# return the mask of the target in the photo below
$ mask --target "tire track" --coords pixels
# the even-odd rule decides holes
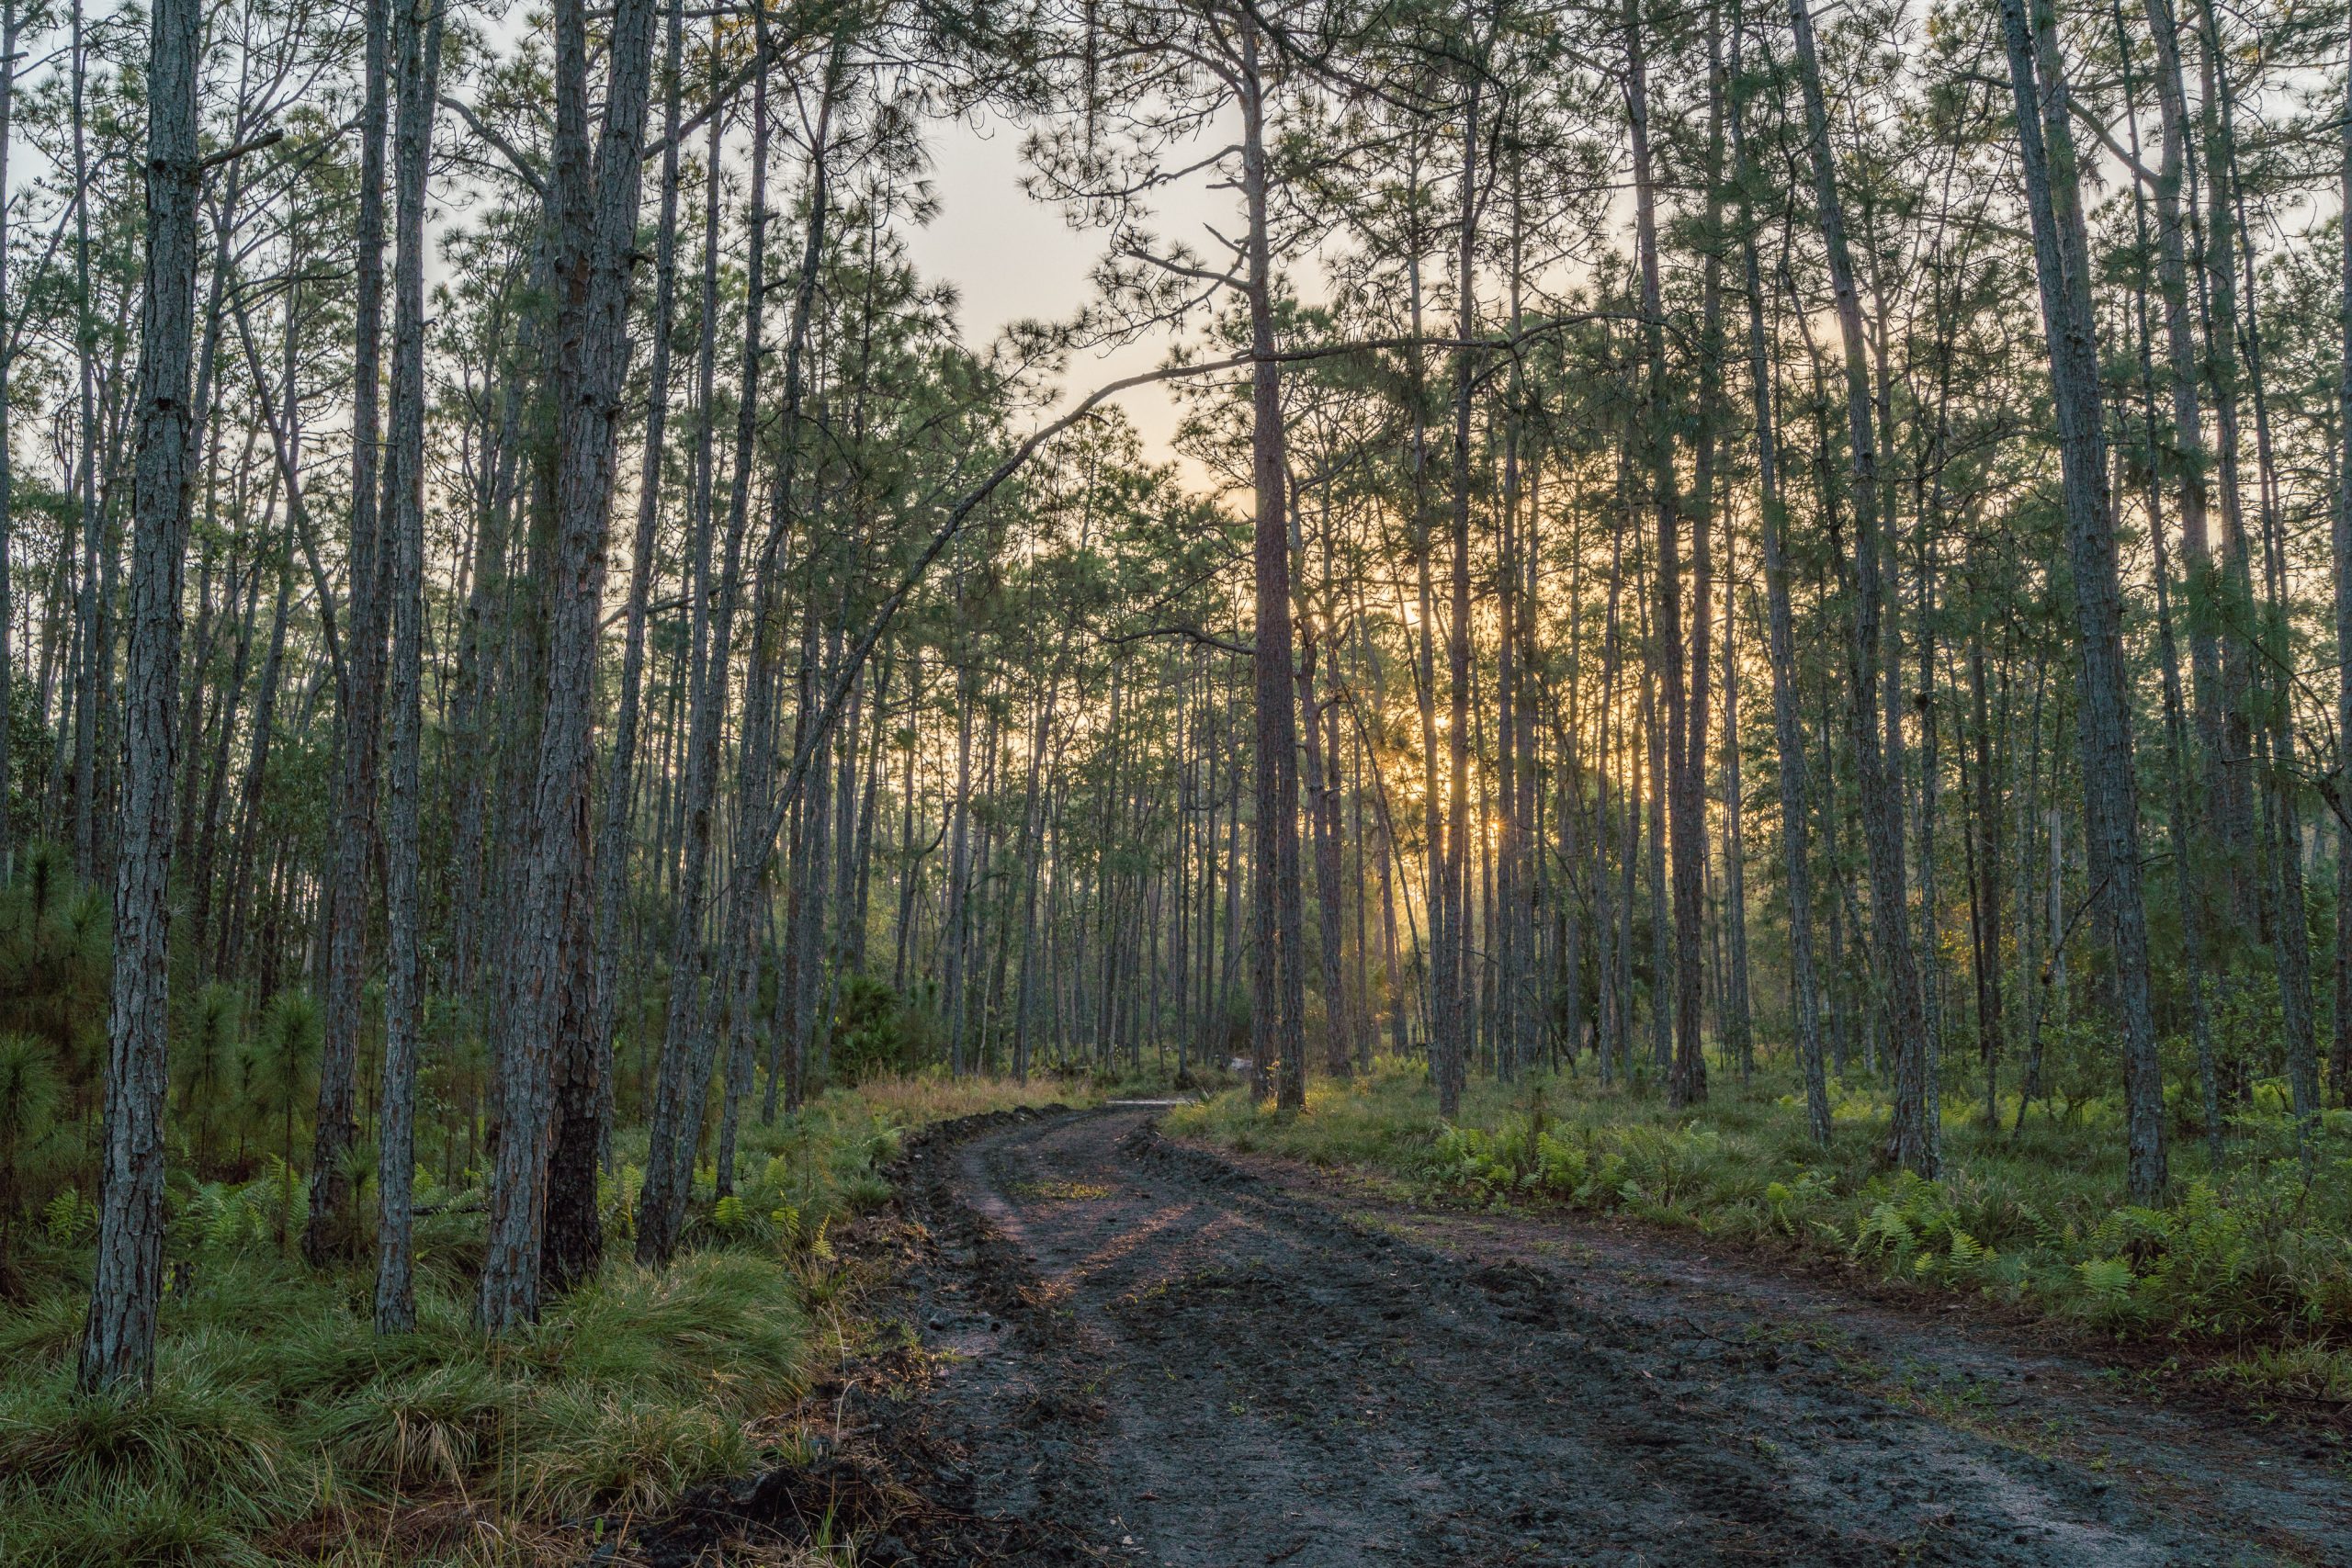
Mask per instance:
[[[1698,1307],[1668,1280],[1423,1242],[1352,1220],[1200,1151],[1160,1141],[1144,1112],[1099,1111],[1003,1125],[925,1148],[910,1176],[908,1200],[940,1249],[922,1291],[924,1342],[952,1358],[931,1416],[967,1454],[978,1510],[1054,1523],[1073,1544],[1001,1561],[1069,1562],[1085,1544],[1102,1559],[1200,1568],[1261,1562],[1327,1568],[1369,1562],[1660,1565],[1714,1563],[2053,1565],[2352,1562],[2341,1477],[2301,1473],[2288,1519],[2245,1517],[2208,1497],[2184,1507],[2075,1463],[1905,1406],[1859,1381],[1831,1346],[1722,1301]]]

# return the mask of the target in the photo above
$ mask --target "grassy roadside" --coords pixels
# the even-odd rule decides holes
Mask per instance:
[[[479,1192],[423,1191],[416,1332],[387,1341],[371,1333],[368,1270],[312,1271],[291,1250],[304,1191],[281,1173],[241,1187],[175,1187],[156,1387],[147,1399],[80,1397],[72,1381],[85,1293],[88,1215],[78,1204],[52,1205],[41,1235],[25,1243],[21,1298],[0,1303],[0,1562],[25,1567],[270,1562],[529,1564],[574,1560],[604,1532],[661,1510],[684,1488],[789,1460],[796,1440],[779,1417],[857,1330],[830,1237],[850,1217],[888,1199],[883,1169],[910,1127],[985,1111],[1095,1098],[1088,1082],[923,1078],[838,1089],[770,1126],[747,1125],[737,1194],[713,1202],[711,1170],[701,1170],[687,1252],[666,1272],[640,1270],[626,1256],[643,1133],[618,1139],[619,1169],[604,1192],[610,1258],[596,1279],[555,1304],[531,1334],[492,1343],[471,1327],[471,1282],[481,1257]]]
[[[1617,1215],[1840,1263],[1923,1290],[1964,1292],[2121,1337],[2193,1344],[2216,1375],[2266,1393],[2352,1407],[2352,1126],[2334,1113],[2309,1178],[2267,1086],[2234,1131],[2230,1165],[2212,1174],[2193,1142],[2176,1139],[2173,1201],[2153,1210],[2125,1203],[2120,1135],[2105,1105],[2086,1101],[2058,1122],[2036,1111],[2020,1135],[1986,1130],[1978,1108],[1947,1108],[1944,1179],[1930,1182],[1881,1165],[1884,1104],[1855,1089],[1837,1092],[1835,1137],[1826,1151],[1809,1143],[1792,1085],[1761,1075],[1748,1088],[1719,1081],[1706,1105],[1674,1112],[1657,1093],[1555,1075],[1516,1085],[1473,1084],[1457,1123],[1442,1123],[1419,1066],[1383,1061],[1369,1077],[1312,1084],[1304,1112],[1277,1114],[1235,1091],[1167,1115],[1168,1134],[1391,1177],[1419,1196],[1473,1206],[1559,1207]]]

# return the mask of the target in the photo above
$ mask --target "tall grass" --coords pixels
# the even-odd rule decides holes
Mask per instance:
[[[805,1387],[811,1346],[805,1314],[780,1258],[706,1249],[658,1277],[619,1262],[557,1304],[531,1334],[496,1344],[473,1332],[462,1292],[435,1279],[420,1290],[420,1329],[393,1340],[371,1334],[356,1278],[317,1275],[269,1253],[213,1258],[167,1306],[151,1395],[86,1397],[74,1391],[72,1352],[45,1331],[0,1383],[0,1561],[21,1564],[226,1563],[278,1560],[297,1534],[356,1545],[391,1508],[453,1496],[499,1521],[498,1537],[602,1511],[650,1508],[689,1483],[749,1470],[757,1459],[743,1426]],[[486,1545],[463,1512],[457,1540],[425,1544],[471,1558]],[[52,1328],[65,1314],[54,1300],[37,1308],[32,1320]]]
[[[650,1273],[627,1261],[637,1170],[626,1164],[604,1192],[610,1261],[524,1335],[492,1342],[471,1326],[471,1270],[479,1259],[479,1194],[420,1184],[430,1214],[421,1226],[417,1331],[390,1339],[373,1335],[364,1270],[313,1271],[288,1251],[287,1218],[305,1202],[300,1181],[277,1168],[239,1187],[183,1182],[175,1189],[155,1388],[148,1396],[85,1397],[74,1389],[74,1361],[86,1292],[87,1214],[79,1201],[57,1206],[27,1247],[26,1294],[0,1310],[0,1562],[17,1568],[283,1562],[519,1564],[577,1561],[598,1537],[664,1510],[685,1488],[775,1462],[775,1420],[805,1392],[842,1302],[831,1239],[844,1220],[888,1196],[882,1171],[907,1128],[933,1120],[1070,1096],[1068,1087],[919,1077],[833,1091],[770,1126],[748,1126],[735,1196],[714,1201],[715,1171],[700,1171],[689,1248],[670,1269]]]
[[[858,1086],[857,1096],[878,1117],[896,1125],[909,1126],[1014,1108],[1042,1109],[1056,1104],[1082,1105],[1100,1098],[1101,1089],[1090,1079],[1040,1074],[1023,1085],[1005,1078],[959,1077],[930,1072],[870,1079]]]
[[[1565,1206],[1795,1251],[1925,1287],[1969,1292],[2121,1335],[2266,1344],[2269,1355],[2232,1363],[2255,1376],[2265,1364],[2290,1368],[2301,1385],[2337,1397],[2352,1387],[2352,1361],[2326,1369],[2352,1336],[2352,1124],[2331,1115],[2310,1178],[2269,1085],[2236,1125],[2231,1164],[2212,1172],[2193,1143],[2177,1142],[2172,1201],[2154,1209],[2126,1202],[2120,1131],[2096,1101],[2062,1119],[2035,1115],[2019,1134],[1984,1126],[1981,1109],[1946,1104],[1943,1178],[1930,1182],[1883,1164],[1884,1103],[1859,1089],[1838,1090],[1830,1147],[1811,1145],[1792,1087],[1763,1077],[1747,1089],[1721,1083],[1705,1105],[1675,1112],[1656,1093],[1555,1076],[1472,1086],[1457,1122],[1442,1123],[1419,1066],[1384,1061],[1370,1077],[1312,1084],[1305,1111],[1289,1116],[1258,1109],[1238,1092],[1170,1112],[1168,1131],[1324,1165],[1368,1168],[1402,1180],[1422,1194],[1480,1206]]]

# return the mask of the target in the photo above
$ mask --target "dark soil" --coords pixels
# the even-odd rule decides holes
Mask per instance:
[[[900,1273],[920,1393],[868,1402],[879,1435],[865,1487],[899,1500],[873,1513],[861,1561],[1041,1564],[1102,1562],[1182,1565],[1526,1564],[2352,1564],[2352,1483],[2337,1452],[2312,1432],[2153,1405],[2088,1360],[2040,1349],[1960,1314],[1877,1305],[1672,1241],[1541,1219],[1464,1218],[1367,1200],[1341,1185],[1162,1141],[1142,1111],[993,1118],[922,1141],[902,1171],[901,1205],[916,1245]]]

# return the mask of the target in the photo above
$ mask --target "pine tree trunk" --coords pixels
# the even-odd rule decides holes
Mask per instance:
[[[1479,179],[1480,80],[1474,75],[1468,84],[1463,128],[1456,270],[1456,348],[1453,360],[1450,597],[1447,619],[1448,710],[1443,852],[1431,903],[1442,908],[1444,917],[1432,956],[1440,1010],[1431,1054],[1442,1119],[1457,1117],[1475,1028],[1475,995],[1470,969],[1468,863],[1472,852],[1468,793],[1471,680],[1470,511],[1473,482],[1471,442],[1475,362],[1467,344],[1476,333],[1476,231]],[[1433,935],[1441,924],[1432,915]]]
[[[1728,966],[1724,1024],[1725,1048],[1738,1064],[1744,1080],[1754,1069],[1754,1049],[1747,914],[1743,787],[1741,774],[1736,589],[1738,578],[1736,561],[1728,561],[1724,590],[1723,640],[1723,786],[1724,802],[1724,854],[1725,872],[1725,913]],[[1733,540],[1725,536],[1726,555],[1733,553]]]
[[[948,877],[943,936],[944,969],[941,1015],[948,1032],[950,1073],[960,1076],[967,1070],[966,1043],[961,1026],[964,1004],[967,908],[970,864],[968,807],[971,799],[973,706],[976,700],[976,673],[967,663],[957,671],[957,721],[956,766],[954,798],[947,806],[950,814]]]
[[[1276,354],[1264,77],[1261,71],[1255,21],[1241,28],[1242,194],[1247,209],[1246,297],[1251,333],[1255,621],[1253,656],[1256,714],[1253,847],[1253,1089],[1261,1097],[1275,1087],[1267,1078],[1279,1063],[1278,1105],[1293,1109],[1304,1103],[1304,1011],[1294,656],[1286,500],[1288,480]]]
[[[88,39],[81,0],[71,6],[70,57],[75,265],[75,329],[79,409],[76,461],[82,547],[77,612],[74,616],[73,790],[74,864],[77,874],[85,884],[96,880],[96,733],[103,694],[98,654],[101,606],[97,587],[101,522],[98,499],[98,424],[96,399],[96,328],[92,310],[90,194],[86,101]],[[62,771],[67,753],[61,744],[55,756]]]
[[[765,537],[755,566],[757,587],[750,650],[752,670],[739,778],[732,890],[723,945],[733,999],[728,1013],[728,1073],[722,1100],[721,1195],[731,1190],[734,1123],[748,1090],[758,970],[758,908],[767,887],[777,830],[768,809],[775,786],[781,679],[774,651],[782,645],[780,554],[793,526],[804,357],[828,218],[829,134],[843,57],[838,40],[829,62],[811,138],[808,183],[808,216],[784,346],[783,402],[778,420],[778,463]],[[808,1043],[820,1028],[816,998],[824,921],[823,867],[827,850],[824,753],[828,737],[805,735],[816,719],[811,696],[819,687],[817,560],[813,552],[804,564],[804,610],[794,751],[811,742],[817,748],[812,796],[789,803],[801,824],[793,865],[795,912],[786,941],[797,960],[798,985],[791,1000],[790,1066],[779,1076],[773,1053],[764,1119],[773,1121],[777,1076],[787,1078],[788,1102],[797,1107],[801,1067]]]
[[[2290,1092],[2309,1159],[2322,1111],[2299,806],[2292,782],[2297,746],[2293,705],[2283,676],[2268,674],[2261,705],[2269,716],[2261,748],[2267,753],[2266,795],[2276,829],[2276,881],[2267,887],[2277,903],[2275,959]],[[2264,546],[2266,638],[2282,646],[2287,638],[2286,563],[2259,325],[2258,276],[2235,158],[2233,133],[2229,168],[2244,271],[2244,357],[2255,417],[2259,508]]]
[[[754,80],[745,318],[732,476],[721,565],[713,576],[715,367],[719,261],[717,182],[707,192],[701,340],[697,369],[698,430],[692,575],[691,684],[680,866],[664,1042],[649,1134],[646,1178],[639,1201],[637,1258],[644,1266],[665,1264],[674,1251],[685,1217],[714,1051],[706,1023],[711,953],[705,928],[719,751],[731,680],[732,643],[752,481],[764,290],[768,133],[765,78]],[[718,166],[724,116],[709,120],[706,168]]]
[[[353,1240],[352,1185],[344,1156],[358,1135],[355,1102],[370,870],[369,846],[376,803],[383,634],[379,550],[379,423],[384,217],[384,152],[391,69],[387,51],[391,0],[366,0],[359,189],[355,240],[354,411],[352,416],[350,536],[346,592],[346,638],[338,700],[339,749],[324,1007],[304,1254],[316,1266],[345,1252]]]
[[[2160,111],[2161,152],[2154,188],[2157,216],[2157,271],[2164,309],[2173,420],[2162,452],[2177,490],[2182,523],[2182,548],[2188,586],[2189,628],[2197,730],[2203,765],[2202,795],[2211,809],[2222,806],[2227,786],[2221,725],[2222,676],[2219,645],[2214,633],[2219,606],[2211,552],[2206,449],[2199,396],[2198,350],[2191,321],[2182,188],[2187,155],[2188,118],[2178,32],[2171,0],[2143,0],[2157,62],[2154,81]],[[2210,822],[2190,839],[2198,864],[2211,856],[2202,840],[2212,829]]]
[[[504,1122],[490,1189],[491,1224],[478,1312],[483,1328],[499,1334],[537,1319],[546,1225],[552,1223],[547,1200],[560,1038],[567,1059],[584,1054],[592,1010],[584,910],[594,673],[615,457],[628,359],[628,302],[641,186],[643,128],[650,82],[655,9],[652,0],[620,0],[610,23],[605,112],[592,164],[587,132],[585,11],[581,0],[557,0],[555,13],[557,117],[551,188],[558,209],[559,397],[552,591],[546,707],[539,738],[510,989],[514,1036],[499,1066]],[[594,1068],[565,1061],[567,1139],[579,1139],[578,1097],[590,1096],[587,1163],[594,1162]],[[579,1255],[569,1241],[556,1247],[558,1257]],[[595,1223],[592,1190],[584,1223]]]
[[[251,892],[254,855],[259,840],[262,796],[282,673],[293,578],[290,558],[292,526],[289,515],[288,536],[274,552],[276,586],[268,645],[260,674],[251,728],[250,745],[242,778],[236,832],[225,892],[226,912],[213,964],[215,974],[231,976],[242,973],[245,956],[245,924]],[[288,497],[289,510],[300,502],[298,497]]]
[[[2340,356],[2337,390],[2337,493],[2333,515],[2334,611],[2337,656],[2336,727],[2339,747],[2352,742],[2352,243],[2342,246],[2340,293]],[[2352,1105],[2352,781],[2340,766],[2335,783],[2335,807],[2338,820],[2335,1015],[2330,1076],[2339,1104]],[[2340,209],[2352,213],[2352,76],[2347,76],[2345,115],[2340,130]]]
[[[8,390],[15,350],[0,345],[0,883],[13,881],[16,843],[16,789],[11,738],[18,699],[15,671],[15,604],[11,578],[14,545],[11,516],[14,475],[10,442],[13,399]],[[7,189],[7,148],[14,126],[16,68],[23,16],[19,0],[0,0],[0,192]],[[6,310],[7,237],[6,212],[0,209],[0,342],[14,343],[15,330]]]
[[[153,0],[149,28],[146,223],[133,500],[133,559],[125,687],[124,796],[114,908],[113,971],[97,1235],[91,1300],[80,1352],[77,1383],[83,1393],[148,1387],[153,1378],[157,1313],[162,1292],[166,1061],[168,879],[172,830],[172,705],[178,671],[181,589],[188,513],[191,355],[200,178],[197,106],[202,14],[195,0]]]
[[[1844,350],[1856,576],[1856,604],[1850,670],[1853,724],[1862,823],[1870,868],[1873,939],[1893,1039],[1896,1081],[1889,1155],[1904,1168],[1932,1177],[1939,1167],[1938,1130],[1930,1121],[1929,1060],[1922,986],[1907,916],[1899,787],[1887,757],[1894,736],[1883,733],[1875,693],[1883,682],[1882,623],[1885,596],[1881,576],[1882,511],[1865,337],[1848,247],[1807,0],[1792,0],[1791,11],[1819,217]]]
[[[1310,818],[1313,828],[1320,953],[1319,976],[1325,1011],[1325,1069],[1333,1078],[1345,1078],[1351,1070],[1351,1035],[1353,1025],[1341,975],[1346,892],[1342,886],[1338,764],[1328,742],[1327,728],[1317,702],[1336,702],[1338,698],[1318,699],[1316,694],[1317,639],[1311,630],[1302,636],[1298,678],[1301,698],[1300,722],[1305,749]]]
[[[1970,841],[1970,877],[1980,1064],[1984,1082],[1986,1128],[1998,1128],[1998,1074],[2006,1044],[2001,964],[2002,942],[2000,877],[2003,854],[1994,766],[1984,653],[1981,630],[1970,637],[1967,654],[1973,755],[1973,830]]]
[[[261,526],[242,576],[243,608],[235,614],[238,630],[232,667],[221,698],[220,711],[211,744],[205,746],[200,733],[188,736],[188,751],[209,758],[198,773],[203,781],[193,850],[195,863],[190,876],[193,930],[188,946],[195,955],[198,979],[213,978],[211,929],[214,906],[215,870],[222,801],[233,738],[249,674],[265,557],[270,554],[269,530],[275,520],[277,477],[273,471]],[[249,430],[246,444],[249,456],[254,434]]]
[[[427,0],[411,0],[393,25],[399,85],[395,148],[393,358],[383,503],[379,514],[388,524],[386,584],[391,646],[386,687],[387,757],[384,867],[388,919],[382,1105],[379,1127],[379,1238],[374,1316],[379,1334],[403,1333],[414,1326],[413,1269],[414,1123],[424,976],[419,926],[419,764],[424,644],[425,205],[445,8]]]
[[[2003,15],[2060,431],[2069,558],[2075,583],[2081,658],[2078,722],[2091,875],[2109,931],[2117,999],[2122,1015],[2129,1190],[2137,1203],[2160,1201],[2166,1183],[2161,1081],[2151,1003],[2138,810],[2120,630],[2120,598],[2101,412],[2089,262],[2052,17],[2041,11],[2030,32],[2022,0],[2003,0]]]
[[[2255,674],[2252,641],[2253,588],[2242,485],[2234,222],[2232,179],[2233,130],[2228,118],[2231,98],[2217,18],[2211,6],[2199,0],[2204,87],[2201,109],[2207,220],[2200,263],[2199,303],[2215,424],[2218,485],[2223,528],[2222,559],[2207,616],[2191,615],[2193,625],[2208,619],[2222,626],[2214,798],[2210,807],[2222,851],[2222,877],[2233,930],[2255,932],[2259,942],[2276,940],[2258,886],[2260,850],[2254,823],[2252,701]]]
[[[604,1142],[599,1159],[611,1164],[612,1059],[616,1001],[621,910],[627,899],[634,777],[640,724],[648,601],[655,571],[662,471],[669,409],[672,327],[675,308],[684,43],[684,0],[670,0],[664,42],[664,131],[656,241],[652,343],[637,521],[632,546],[618,706],[605,773],[604,815],[595,857],[594,1053],[599,1074]]]

